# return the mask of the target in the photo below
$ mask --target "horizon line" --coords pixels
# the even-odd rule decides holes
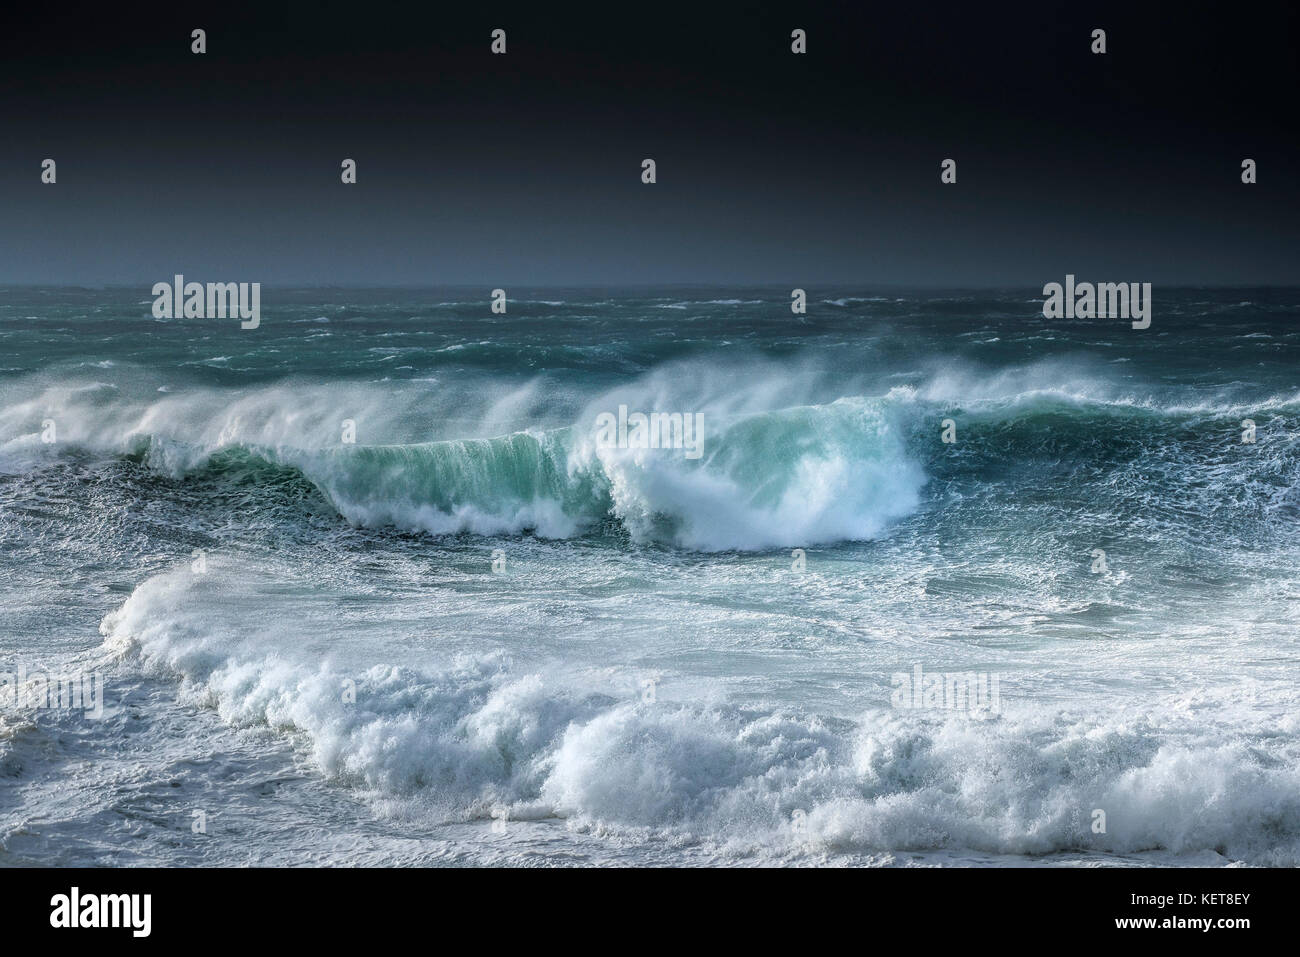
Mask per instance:
[[[1037,290],[1039,285],[1022,283],[954,284],[908,282],[859,282],[843,280],[810,283],[800,286],[768,281],[759,282],[649,281],[608,283],[604,282],[524,282],[508,283],[438,282],[393,282],[385,283],[345,282],[313,282],[234,280],[241,282],[257,282],[260,287],[287,290],[332,289],[371,290],[472,289],[515,288],[532,289],[669,289],[676,288],[709,289],[786,289],[851,288],[861,290],[922,290],[945,291],[970,290]],[[151,288],[158,280],[138,283],[126,281],[100,282],[36,282],[0,280],[0,288],[27,289],[78,289],[82,290]],[[1210,283],[1151,283],[1164,289],[1300,289],[1300,281],[1236,282]]]

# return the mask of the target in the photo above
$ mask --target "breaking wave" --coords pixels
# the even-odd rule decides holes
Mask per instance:
[[[102,625],[106,651],[149,672],[182,680],[183,696],[237,727],[265,726],[296,736],[323,774],[357,788],[386,808],[417,807],[450,820],[486,819],[504,809],[514,819],[563,818],[571,828],[681,845],[704,842],[729,852],[779,854],[964,849],[1003,854],[1041,854],[1060,851],[1211,853],[1260,864],[1293,865],[1300,861],[1300,765],[1294,752],[1297,718],[1251,717],[1185,693],[1095,715],[1028,706],[990,720],[872,708],[855,720],[818,717],[793,708],[758,709],[653,701],[592,681],[516,670],[504,655],[468,656],[434,672],[379,665],[357,674],[331,663],[306,663],[290,615],[259,629],[229,613],[234,593],[249,620],[277,620],[256,608],[267,594],[249,594],[250,575],[172,572],[147,579]],[[1104,834],[1093,831],[1094,808],[1108,815]],[[350,680],[355,700],[341,693]]]

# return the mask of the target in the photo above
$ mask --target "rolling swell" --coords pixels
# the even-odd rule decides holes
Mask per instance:
[[[1063,504],[1072,487],[1100,492],[1117,514],[1143,507],[1153,482],[1185,511],[1212,513],[1223,505],[1235,507],[1234,521],[1294,513],[1300,505],[1300,461],[1295,440],[1296,399],[1280,396],[1255,404],[1207,401],[1160,402],[1093,389],[1014,388],[933,381],[920,388],[899,387],[879,397],[849,396],[829,402],[705,415],[701,458],[691,460],[680,450],[597,448],[590,414],[573,425],[523,430],[495,436],[385,445],[342,445],[319,430],[304,448],[245,414],[223,418],[205,410],[164,429],[156,407],[128,410],[93,434],[71,436],[64,446],[127,456],[172,477],[240,473],[240,481],[259,483],[258,467],[295,472],[316,488],[339,514],[354,525],[432,534],[535,535],[563,540],[596,532],[611,522],[635,542],[662,542],[700,551],[765,549],[871,539],[920,507],[927,482],[1010,495],[1049,497]],[[1256,420],[1262,436],[1255,446],[1239,442],[1242,419]],[[6,452],[40,449],[30,432],[3,444]],[[939,437],[948,418],[956,423],[958,442],[945,445]]]
[[[176,449],[175,443],[152,440],[135,451],[143,462],[178,476],[257,463],[296,471],[318,488],[340,515],[355,524],[437,534],[468,533],[488,535],[531,533],[547,538],[569,538],[588,532],[611,516],[634,541],[660,541],[703,551],[762,548],[869,538],[917,507],[924,477],[878,400],[856,399],[740,416],[719,426],[717,436],[706,434],[703,456],[689,460],[682,451],[598,447],[590,430],[573,427],[500,436],[392,446],[348,446],[311,450],[242,444],[199,454]]]

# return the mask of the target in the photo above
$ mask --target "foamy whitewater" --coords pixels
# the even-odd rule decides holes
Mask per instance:
[[[943,294],[831,288],[810,294],[807,316],[791,315],[788,289],[511,290],[508,315],[492,315],[484,290],[264,290],[260,329],[225,320],[154,320],[146,290],[0,288],[0,673],[102,674],[104,714],[0,701],[0,865],[373,864],[1300,864],[1300,533],[1300,292],[1271,290],[1156,290],[1150,330],[1113,320],[1046,320],[1034,290]],[[702,415],[702,455],[599,443],[595,422],[621,408]],[[993,711],[898,707],[894,675],[924,672],[996,675],[1001,705]]]

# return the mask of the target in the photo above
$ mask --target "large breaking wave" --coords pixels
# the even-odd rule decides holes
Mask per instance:
[[[578,536],[615,526],[636,542],[658,541],[703,551],[795,547],[874,538],[919,507],[927,481],[968,470],[1008,489],[1032,476],[1036,464],[1090,456],[1088,482],[1103,484],[1138,464],[1205,474],[1225,487],[1247,484],[1278,505],[1296,508],[1295,395],[1250,402],[1235,396],[1122,392],[1095,370],[1048,362],[993,374],[962,367],[942,370],[919,382],[870,392],[862,380],[834,381],[813,369],[734,371],[714,377],[689,364],[653,374],[628,387],[594,395],[552,394],[539,381],[507,387],[401,390],[360,383],[332,386],[279,384],[231,393],[200,389],[162,396],[98,382],[52,386],[14,398],[12,387],[0,412],[0,468],[34,469],[68,448],[128,456],[163,474],[178,478],[254,463],[304,476],[352,524],[435,534]],[[703,428],[702,455],[692,459],[681,449],[604,448],[596,442],[595,417],[620,405],[646,412],[700,412]],[[1253,416],[1269,439],[1243,455],[1236,437],[1243,417]],[[42,446],[41,427],[50,420],[60,429],[58,445]],[[958,430],[957,443],[941,443],[941,427],[951,417]],[[341,442],[340,421],[356,422],[356,444]],[[1173,495],[1189,481],[1166,475]]]

